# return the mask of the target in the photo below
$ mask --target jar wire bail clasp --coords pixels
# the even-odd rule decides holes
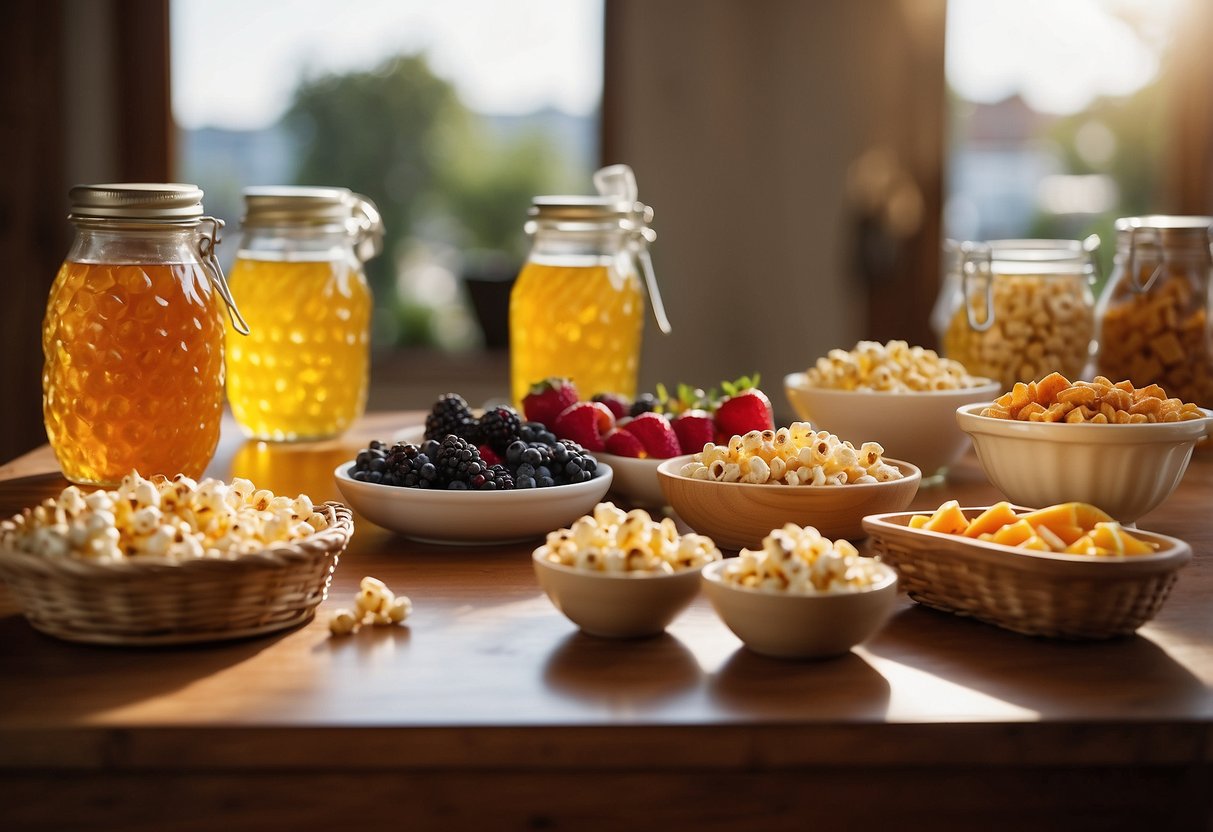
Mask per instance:
[[[367,197],[360,194],[351,194],[352,204],[351,232],[354,238],[354,254],[360,261],[365,263],[382,252],[383,244],[384,228],[380,212],[374,202]]]
[[[1102,278],[1102,270],[1098,255],[1098,250],[1101,244],[1101,240],[1098,234],[1092,233],[1082,240],[1081,245],[1082,249],[1087,256],[1091,269],[1088,279],[1088,284],[1094,285],[1098,280]]]
[[[223,220],[209,216],[203,216],[198,219],[199,225],[210,224],[210,233],[204,232],[199,239],[198,250],[204,264],[208,271],[208,276],[224,301],[234,329],[241,335],[248,335],[251,331],[239,311],[215,252],[221,237],[221,232],[225,224]]]
[[[1161,274],[1163,269],[1162,243],[1161,236],[1157,229],[1135,224],[1129,228],[1128,275],[1127,283],[1134,292],[1141,294],[1149,292]],[[1142,234],[1150,238],[1149,242],[1158,253],[1156,257],[1157,262],[1148,279],[1142,283],[1140,279],[1141,273],[1138,259],[1139,251],[1138,234]]]
[[[960,247],[962,292],[968,324],[973,331],[980,332],[988,331],[993,325],[995,320],[995,313],[993,292],[992,249],[988,244],[981,242],[965,242]],[[984,296],[985,315],[982,321],[977,320],[973,300],[978,297],[976,292],[982,292]]]
[[[648,226],[646,221],[636,222],[626,219],[621,221],[621,226],[627,234],[627,247],[639,264],[644,280],[651,307],[659,330],[665,335],[672,331],[660,294],[648,245],[656,239],[656,233]],[[617,197],[622,201],[643,207],[647,216],[651,216],[651,211],[638,203],[638,187],[634,172],[629,165],[617,164],[598,169],[593,175],[592,180],[599,195]]]

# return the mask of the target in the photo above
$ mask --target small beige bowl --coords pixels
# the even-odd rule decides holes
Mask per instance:
[[[699,569],[689,569],[670,574],[592,572],[550,562],[540,556],[538,548],[533,554],[534,569],[539,583],[557,609],[588,634],[611,638],[635,638],[659,635],[690,603],[699,592]]]
[[[711,537],[718,546],[736,549],[745,548],[760,549],[764,538],[773,530],[789,522],[804,526],[814,526],[827,538],[859,539],[866,536],[861,521],[866,514],[900,511],[908,507],[917,492],[922,475],[918,468],[910,463],[886,458],[886,462],[897,467],[904,475],[902,479],[881,483],[829,486],[728,483],[694,479],[679,475],[680,469],[691,460],[692,454],[665,460],[658,468],[658,476],[670,505],[693,530]]]
[[[1181,422],[1126,425],[1049,423],[999,419],[978,415],[990,402],[957,408],[956,417],[959,426],[972,436],[975,450],[989,480],[1014,503],[1035,508],[1071,501],[1092,503],[1123,523],[1132,523],[1163,502],[1175,489],[1187,468],[1195,444],[1209,432],[1213,416],[1208,410],[1204,419]]]
[[[750,650],[763,655],[779,658],[821,658],[840,655],[873,636],[887,621],[896,605],[897,593],[897,574],[889,565],[878,565],[883,575],[873,587],[855,592],[813,595],[806,595],[736,586],[723,580],[722,572],[729,561],[717,561],[702,569],[702,583],[705,594],[725,624]]]
[[[787,399],[800,418],[811,422],[816,429],[829,431],[846,440],[877,441],[888,455],[915,464],[927,478],[943,473],[961,457],[970,445],[969,438],[955,423],[953,414],[959,406],[979,402],[987,402],[1001,391],[1000,382],[983,379],[983,385],[956,390],[909,392],[846,391],[811,386],[805,372],[787,374],[784,383]]]
[[[614,471],[610,491],[623,497],[627,503],[638,507],[653,508],[665,506],[666,499],[657,478],[657,469],[664,460],[648,458],[631,458],[603,452],[595,452],[594,456],[602,463],[606,464]]]

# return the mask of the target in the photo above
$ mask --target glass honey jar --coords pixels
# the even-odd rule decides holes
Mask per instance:
[[[510,355],[512,399],[518,407],[532,385],[548,377],[569,377],[585,398],[604,391],[631,397],[636,395],[645,306],[641,285],[642,276],[661,332],[670,331],[656,282],[648,246],[656,237],[651,227],[652,209],[639,201],[635,178],[630,168],[619,164],[595,172],[596,196],[535,196],[526,226],[533,246],[510,294]]]
[[[1213,406],[1213,344],[1211,340],[1209,315],[1213,230],[1213,217],[1185,216],[1145,216],[1119,219],[1116,224],[1117,244],[1113,272],[1098,304],[1099,338],[1098,371],[1114,381],[1128,379],[1137,387],[1158,383],[1168,395],[1208,408]]]
[[[214,252],[223,222],[203,214],[202,191],[191,184],[135,184],[79,185],[70,191],[74,241],[51,287],[43,327],[43,411],[48,438],[66,478],[80,484],[112,486],[133,470],[145,475],[200,477],[212,457],[218,442],[223,403],[225,303],[238,330],[248,332],[233,303]]]
[[[228,398],[235,420],[249,438],[276,441],[320,440],[340,435],[364,412],[369,382],[372,299],[363,264],[381,251],[383,228],[378,211],[371,201],[344,188],[273,186],[245,189],[242,243],[230,275],[231,290],[251,328],[249,338],[230,342],[226,360]]]

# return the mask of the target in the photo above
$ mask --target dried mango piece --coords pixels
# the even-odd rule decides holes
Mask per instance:
[[[924,527],[930,519],[930,515],[913,515],[908,522],[908,528],[920,529]]]
[[[948,534],[960,534],[968,527],[968,520],[960,509],[956,499],[943,503],[922,527],[923,529]]]
[[[1003,545],[1012,546],[1017,546],[1030,539],[1037,537],[1033,526],[1024,520],[1020,520],[1014,523],[1004,526],[992,535],[993,542]]]
[[[993,533],[1004,526],[1015,522],[1019,519],[1008,502],[1003,501],[991,506],[971,521],[963,532],[964,537],[977,538],[986,533]]]
[[[1084,535],[1067,546],[1064,553],[1083,555],[1093,555],[1106,554],[1106,551],[1102,550],[1096,546],[1089,535]]]
[[[1022,518],[1034,526],[1043,525],[1064,539],[1070,536],[1069,527],[1077,527],[1082,531],[1090,531],[1098,522],[1109,522],[1114,519],[1094,505],[1077,502],[1067,502],[1025,513]]]
[[[1033,535],[1016,546],[1019,548],[1035,551],[1053,551],[1051,546],[1047,542],[1035,535]]]
[[[1120,555],[1135,555],[1148,554],[1154,551],[1148,543],[1132,536],[1118,522],[1098,522],[1090,536],[1092,541],[1096,546],[1109,550],[1110,553]]]

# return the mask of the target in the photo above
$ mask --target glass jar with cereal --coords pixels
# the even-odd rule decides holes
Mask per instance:
[[[1116,224],[1117,244],[1113,273],[1098,305],[1099,337],[1098,372],[1115,380],[1128,379],[1137,387],[1157,383],[1171,395],[1207,408],[1213,406],[1213,352],[1208,315],[1211,270],[1213,265],[1209,247],[1213,236],[1213,217],[1150,216],[1119,219]]]
[[[1095,274],[1095,255],[1099,239],[1093,236],[1085,241],[1057,240],[1006,240],[961,244],[953,271],[948,277],[937,309],[945,355],[963,364],[969,373],[999,380],[1004,386],[1035,380],[1056,371],[1071,376],[1082,376],[1090,359],[1094,334],[1094,298],[1091,287]]]

